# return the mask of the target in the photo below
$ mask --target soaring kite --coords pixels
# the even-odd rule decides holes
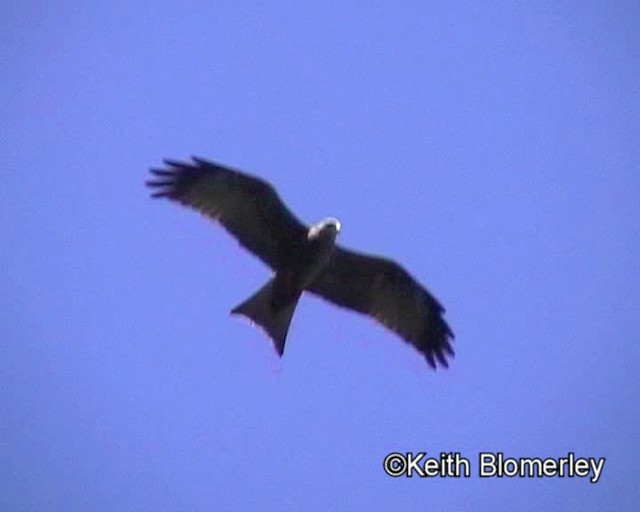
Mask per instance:
[[[435,370],[437,364],[448,367],[447,358],[454,355],[451,343],[454,335],[443,317],[444,307],[399,264],[386,258],[367,255],[348,250],[334,243],[341,226],[337,219],[329,217],[308,228],[296,218],[269,183],[240,171],[202,159],[193,157],[193,164],[164,159],[165,169],[151,169],[154,179],[147,182],[155,199],[164,197],[195,209],[217,221],[247,249],[256,255],[274,271],[275,275],[250,298],[233,309],[230,313],[243,315],[266,330],[280,356],[284,351],[286,338],[294,311],[303,291],[309,291],[339,306],[372,316],[414,346]]]

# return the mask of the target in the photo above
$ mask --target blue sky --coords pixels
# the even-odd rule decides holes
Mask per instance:
[[[11,511],[425,509],[483,510],[508,506],[515,510],[631,510],[640,497],[635,475],[640,457],[639,317],[640,73],[639,8],[635,2],[539,2],[499,5],[486,2],[380,3],[230,2],[53,4],[25,2],[0,7],[0,114],[2,273],[0,301],[0,509]],[[186,158],[194,153],[251,171],[271,181],[298,216],[309,223],[331,214],[342,220],[341,244],[398,259],[443,302],[455,334],[457,356],[449,370],[432,372],[412,348],[372,321],[306,295],[294,316],[284,358],[279,360],[265,335],[228,311],[268,279],[269,270],[218,227],[184,208],[150,200],[143,186],[149,168],[165,157]],[[513,457],[607,457],[602,479],[478,479],[475,460],[482,451],[501,451]],[[390,478],[381,463],[388,452],[459,452],[473,462],[471,479]]]

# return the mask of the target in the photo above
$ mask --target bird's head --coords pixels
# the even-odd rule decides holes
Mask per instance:
[[[341,230],[341,224],[339,220],[333,217],[328,217],[317,223],[312,226],[309,230],[308,235],[308,239],[318,238],[318,236],[326,236],[330,237],[334,239]]]

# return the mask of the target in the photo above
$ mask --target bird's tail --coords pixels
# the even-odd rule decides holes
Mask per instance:
[[[262,327],[271,338],[278,353],[281,357],[284,351],[285,343],[291,320],[299,299],[301,292],[297,292],[284,303],[280,300],[276,300],[281,293],[275,293],[277,277],[268,282],[253,295],[245,301],[234,308],[230,313],[244,315],[256,324]]]

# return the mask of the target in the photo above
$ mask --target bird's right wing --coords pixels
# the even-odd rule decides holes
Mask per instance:
[[[274,270],[280,266],[282,261],[290,253],[293,246],[306,239],[308,228],[298,220],[286,206],[272,186],[267,182],[234,169],[201,159],[193,157],[194,163],[185,163],[168,160],[163,161],[169,167],[162,169],[150,169],[155,178],[147,182],[148,186],[154,189],[151,197],[158,198],[164,197],[195,209],[217,221],[238,240],[241,245],[256,255]]]
[[[338,305],[373,317],[414,346],[425,358],[431,367],[436,368],[436,361],[444,367],[448,366],[447,357],[455,355],[450,343],[454,336],[452,331],[443,317],[444,309],[437,300],[402,267],[395,262],[384,258],[356,253],[338,246],[328,264],[308,290]]]

